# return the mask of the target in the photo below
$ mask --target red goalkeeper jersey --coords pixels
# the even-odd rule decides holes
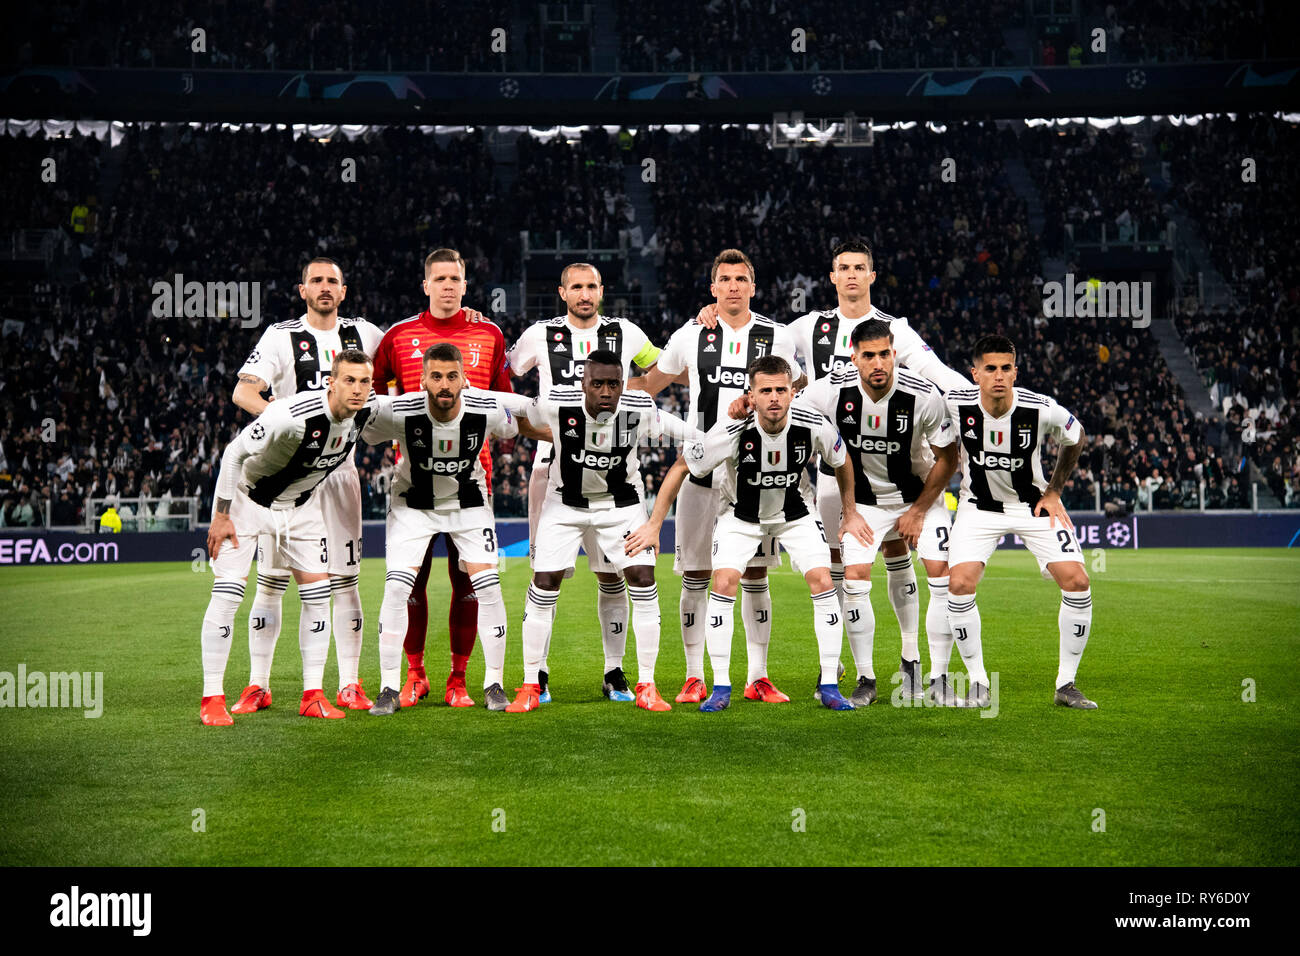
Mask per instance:
[[[505,356],[504,336],[498,326],[488,320],[469,322],[463,309],[448,319],[435,318],[428,310],[392,326],[384,335],[374,355],[374,388],[379,394],[419,392],[423,368],[423,354],[432,345],[445,342],[458,346],[463,356],[465,376],[469,384],[481,389],[512,392],[509,369]],[[486,442],[480,456],[486,475],[488,489],[492,488],[492,464],[490,451]]]

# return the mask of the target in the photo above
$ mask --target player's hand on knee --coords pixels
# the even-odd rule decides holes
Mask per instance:
[[[840,536],[841,540],[850,534],[865,546],[870,546],[874,541],[874,533],[860,513],[854,512],[843,516],[840,528]]]

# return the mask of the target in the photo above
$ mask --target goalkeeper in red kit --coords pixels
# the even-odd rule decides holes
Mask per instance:
[[[434,343],[447,342],[458,347],[464,358],[464,373],[469,384],[481,389],[511,393],[509,368],[506,362],[504,336],[499,328],[478,313],[461,308],[466,286],[465,263],[456,249],[436,249],[426,258],[423,288],[429,299],[426,311],[393,325],[384,335],[374,357],[374,389],[386,395],[392,382],[397,393],[420,392],[424,352]],[[453,589],[449,617],[451,664],[444,700],[453,707],[472,707],[475,703],[466,690],[466,667],[475,644],[478,621],[478,604],[467,573],[459,567],[459,555],[451,536],[447,534],[448,574]],[[404,645],[408,661],[407,677],[400,693],[400,706],[409,708],[431,691],[424,664],[428,611],[426,590],[434,548],[431,540],[408,602],[408,627]],[[492,465],[490,451],[485,442],[481,455],[488,489],[492,488]]]

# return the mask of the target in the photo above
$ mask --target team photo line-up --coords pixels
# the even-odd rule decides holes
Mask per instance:
[[[428,583],[436,537],[446,538],[451,666],[443,700],[453,707],[473,707],[465,672],[477,637],[485,662],[483,697],[487,710],[522,713],[550,702],[549,652],[559,592],[583,548],[597,579],[605,697],[651,711],[672,710],[654,684],[662,624],[654,572],[662,523],[677,504],[675,557],[686,681],[674,701],[714,713],[731,705],[731,642],[738,593],[747,654],[746,700],[789,702],[766,672],[773,613],[767,578],[783,547],[808,585],[818,660],[814,697],[828,710],[853,710],[876,700],[871,570],[878,550],[884,554],[889,599],[901,631],[900,667],[893,677],[905,699],[954,708],[991,706],[975,590],[1001,537],[1017,534],[1061,592],[1056,705],[1095,709],[1074,682],[1093,619],[1089,577],[1060,493],[1078,461],[1083,435],[1079,421],[1051,397],[1016,386],[1016,345],[1001,335],[986,335],[974,345],[969,379],[943,363],[908,324],[872,305],[873,254],[858,238],[833,249],[830,276],[839,302],[783,325],[749,310],[756,273],[743,251],[724,249],[711,264],[711,302],[658,349],[633,321],[599,314],[604,289],[596,266],[573,262],[561,272],[559,292],[567,313],[529,326],[509,349],[498,326],[463,304],[466,264],[455,249],[436,249],[425,260],[426,310],[383,331],[367,320],[338,315],[348,290],[339,264],[323,256],[306,263],[298,289],[307,311],[265,330],[239,372],[232,400],[255,417],[224,449],[207,543],[214,580],[202,625],[202,724],[222,727],[271,705],[270,671],[290,579],[298,585],[304,716],[339,719],[349,709],[390,716],[431,693],[424,660]],[[523,684],[510,700],[504,676],[509,615],[500,583],[492,493],[490,441],[518,437],[537,442],[527,497],[531,578],[522,612]],[[378,621],[379,693],[370,700],[359,676],[365,621],[358,588],[362,539],[360,480],[352,456],[358,442],[398,446],[386,522],[386,575]],[[258,569],[248,628],[251,676],[228,711],[223,687],[234,625],[254,559]],[[671,445],[679,451],[648,514],[638,448]],[[924,621],[931,670],[923,683],[919,650],[921,614],[911,550],[917,550],[930,590]],[[686,420],[657,407],[655,396],[673,382],[690,389]],[[332,633],[340,686],[332,704],[322,686]],[[845,633],[858,674],[848,697],[839,690]],[[537,368],[538,397],[514,394],[510,379]],[[631,685],[622,671],[628,625],[635,638],[637,680]],[[1051,479],[1044,477],[1040,451],[1049,435],[1061,446]],[[956,518],[951,518],[943,494],[958,469],[962,475]],[[948,672],[954,642],[967,671],[966,693]]]

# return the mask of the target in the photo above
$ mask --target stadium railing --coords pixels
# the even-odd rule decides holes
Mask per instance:
[[[119,498],[112,496],[85,499],[84,529],[92,533],[98,530],[103,511],[111,504],[115,507],[122,522],[122,532],[146,532],[191,531],[198,527],[199,498],[194,496],[174,497],[151,497]]]

